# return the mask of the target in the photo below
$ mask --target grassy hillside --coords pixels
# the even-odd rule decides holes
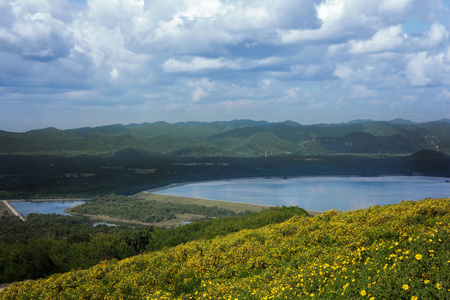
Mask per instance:
[[[129,226],[121,225],[114,227],[104,225],[94,226],[92,221],[82,217],[64,216],[53,214],[29,214],[25,223],[16,217],[0,217],[0,284],[30,279],[44,278],[56,273],[68,272],[73,269],[86,269],[95,265],[104,260],[122,259],[145,252],[160,250],[198,239],[209,239],[241,230],[258,228],[271,224],[284,222],[295,215],[306,216],[305,210],[297,207],[271,207],[258,212],[249,213],[239,217],[226,217],[200,221],[173,228],[157,228],[150,226],[141,226],[137,225]]]
[[[397,205],[371,207],[367,209],[347,212],[330,211],[317,217],[294,217],[287,221],[257,229],[247,230],[209,240],[198,240],[170,248],[118,261],[106,261],[87,270],[78,270],[56,275],[44,280],[17,283],[0,294],[0,299],[294,299],[302,298],[337,299],[447,299],[450,291],[450,198],[442,199],[427,199],[416,202],[403,202]]]

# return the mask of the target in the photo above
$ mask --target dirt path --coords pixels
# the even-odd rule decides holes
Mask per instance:
[[[4,204],[10,209],[12,213],[18,217],[23,221],[26,221],[26,218],[21,214],[10,204],[9,203],[7,200],[3,200]]]
[[[9,287],[11,284],[7,283],[3,284],[0,284],[0,292]]]

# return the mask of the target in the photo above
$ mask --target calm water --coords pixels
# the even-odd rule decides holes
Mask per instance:
[[[284,179],[271,178],[267,179],[249,179],[222,181],[208,182],[189,184],[158,191],[157,193],[162,194],[248,203],[277,206],[298,206],[306,209],[324,211],[331,209],[335,209],[344,211],[369,207],[373,205],[382,205],[398,203],[403,200],[418,200],[430,197],[437,198],[450,197],[450,183],[445,182],[448,178],[442,178],[415,176],[388,176],[384,177],[308,177]]]
[[[25,216],[31,213],[47,214],[51,214],[53,213],[63,215],[71,215],[64,212],[64,209],[73,207],[85,203],[85,201],[51,201],[47,202],[35,201],[29,202],[31,201],[21,201],[19,202],[13,201],[8,202],[17,209],[16,210]]]

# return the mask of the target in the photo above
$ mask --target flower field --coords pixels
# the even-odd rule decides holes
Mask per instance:
[[[415,201],[405,201],[397,205],[375,206],[367,209],[347,212],[329,211],[317,217],[294,217],[285,222],[252,230],[243,230],[233,234],[208,240],[199,240],[118,261],[105,261],[87,270],[75,270],[68,273],[54,275],[47,279],[17,283],[0,293],[0,299],[300,299],[450,299],[450,198]]]

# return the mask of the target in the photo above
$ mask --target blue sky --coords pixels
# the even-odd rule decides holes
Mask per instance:
[[[198,121],[245,119],[276,121],[292,120],[303,124],[344,122],[356,119],[388,120],[402,118],[420,122],[450,117],[450,1],[438,0],[248,0],[244,1],[226,0],[0,0],[0,130],[21,131],[50,127],[62,129],[122,123]]]

